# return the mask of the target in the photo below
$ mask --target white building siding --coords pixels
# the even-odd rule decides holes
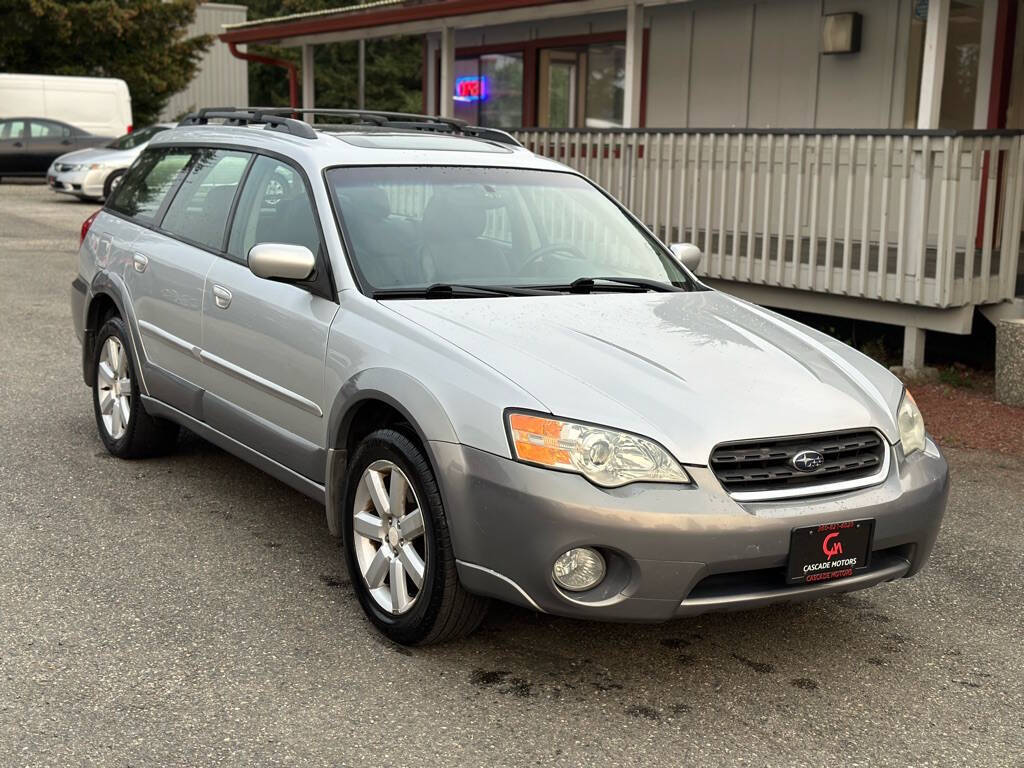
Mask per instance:
[[[646,123],[647,127],[716,128],[902,128],[910,12],[912,0],[692,0],[648,7],[644,13],[648,35],[646,95]],[[617,11],[542,21],[456,30],[457,47],[482,46],[624,30],[626,13]],[[861,12],[863,21],[861,51],[851,54],[821,55],[821,27],[826,12]],[[428,106],[435,104],[437,35],[428,35]]]
[[[804,0],[778,0],[758,4],[753,9],[752,62],[749,95],[749,112],[748,125],[752,127],[805,127],[815,125],[815,108],[818,86],[817,79],[821,20],[816,3],[809,3]]]
[[[196,76],[184,90],[172,96],[161,115],[161,120],[173,120],[194,109],[212,106],[235,106],[248,104],[248,78],[247,63],[231,55],[228,46],[215,38],[213,42],[202,59]],[[223,25],[245,21],[247,17],[247,7],[239,5],[216,3],[204,3],[198,7],[195,20],[189,29],[189,36],[208,34],[214,36],[222,32]]]
[[[902,126],[902,101],[905,67],[908,0],[696,0],[690,3],[649,8],[647,14],[650,31],[647,113],[648,127],[783,128],[885,128]],[[823,13],[855,10],[863,15],[862,47],[859,53],[827,56],[819,53]]]

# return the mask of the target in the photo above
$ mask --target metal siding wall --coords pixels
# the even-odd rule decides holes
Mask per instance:
[[[901,12],[909,12],[894,0],[825,0],[825,13],[856,11],[863,14],[862,43],[861,52],[854,54],[821,56],[818,84],[817,115],[815,128],[888,128],[891,124],[890,112],[895,72],[899,69],[895,64],[896,39]]]
[[[809,127],[814,125],[821,18],[817,4],[799,0],[778,0],[756,5],[752,57],[748,128]]]
[[[754,16],[754,4],[739,5],[731,4],[694,8],[691,56],[688,115],[690,127],[745,127],[747,123],[751,45]]]
[[[693,0],[687,3],[652,7],[647,12],[650,29],[647,126],[652,127],[761,127],[812,128],[835,127],[888,128],[898,123],[894,95],[902,86],[905,26],[901,22],[907,11],[906,3],[895,0]],[[829,56],[819,54],[823,6],[825,12],[858,10],[865,17],[862,50],[856,54]]]
[[[647,89],[647,126],[652,127],[688,127],[686,106],[689,101],[689,69],[691,61],[692,26],[693,12],[686,4],[651,8],[647,13],[650,18]]]
[[[172,120],[184,113],[200,107],[243,105],[248,105],[248,76],[247,63],[232,56],[226,44],[215,39],[200,63],[199,69],[193,81],[181,92],[171,97],[161,116],[161,120]],[[247,20],[247,10],[246,6],[206,3],[198,7],[195,20],[189,30],[189,36],[204,34],[216,35],[220,33],[224,24],[234,23]]]

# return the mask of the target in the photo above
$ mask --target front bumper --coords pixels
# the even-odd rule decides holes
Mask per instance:
[[[47,173],[47,185],[55,192],[74,195],[79,197],[102,198],[106,179],[112,169],[104,169],[58,172],[51,166]]]
[[[904,458],[900,446],[890,448],[894,453],[887,478],[877,486],[841,494],[777,502],[737,503],[724,491],[708,467],[686,467],[696,482],[690,486],[635,485],[617,489],[599,489],[578,475],[536,468],[461,445],[433,442],[460,577],[466,589],[553,614],[581,618],[626,621],[655,621],[719,610],[734,610],[858,589],[917,573],[927,561],[938,533],[948,494],[948,467],[931,440],[926,451]],[[784,577],[792,528],[864,518],[876,519],[870,568],[844,580],[787,587]],[[606,555],[609,573],[599,586],[585,593],[568,593],[557,587],[550,576],[553,562],[565,550],[578,546],[594,546]]]

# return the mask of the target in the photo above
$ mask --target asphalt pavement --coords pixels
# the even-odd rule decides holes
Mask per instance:
[[[916,578],[811,603],[644,626],[573,622],[496,604],[476,635],[453,645],[409,650],[385,642],[365,620],[353,595],[337,543],[329,536],[321,507],[197,437],[186,437],[174,456],[127,463],[107,456],[98,438],[69,311],[69,286],[76,272],[79,224],[98,206],[59,197],[38,183],[0,183],[0,766],[105,766],[236,765],[353,766],[1024,766],[1024,530],[1024,459],[950,449],[953,485],[943,530],[929,567]]]

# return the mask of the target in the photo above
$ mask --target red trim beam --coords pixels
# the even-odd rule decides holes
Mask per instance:
[[[344,13],[342,8],[339,15],[276,22],[269,20],[264,24],[227,30],[218,36],[223,42],[240,44],[276,41],[286,38],[370,28],[394,24],[441,19],[454,16],[556,4],[565,0],[437,0],[437,2],[397,6]]]

